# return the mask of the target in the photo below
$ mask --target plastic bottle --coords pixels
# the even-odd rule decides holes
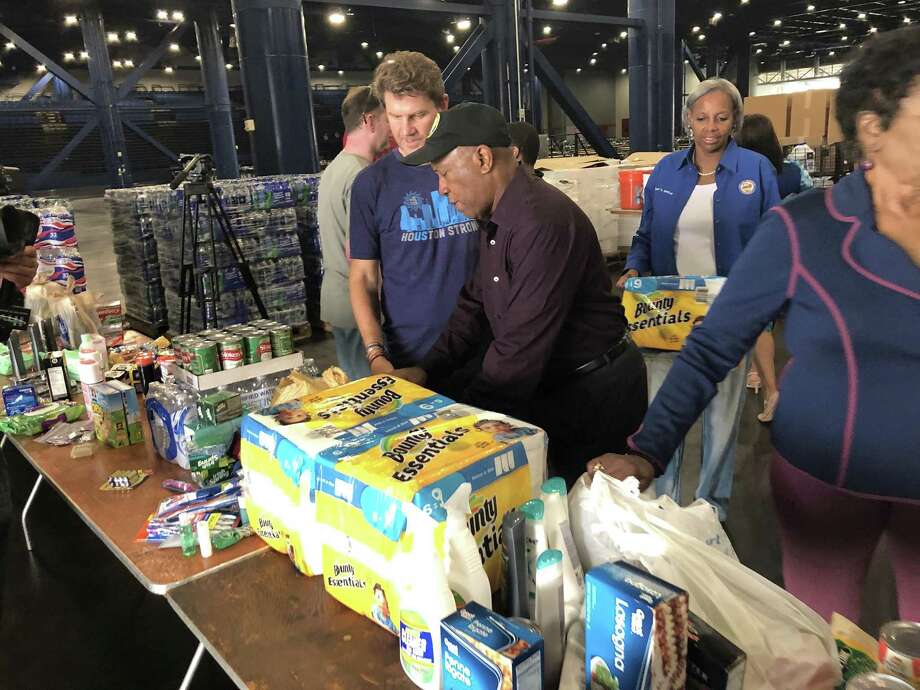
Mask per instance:
[[[560,477],[553,477],[544,482],[542,486],[542,498],[545,507],[544,522],[549,548],[559,550],[562,554],[563,587],[565,606],[565,622],[566,630],[574,621],[579,620],[584,599],[584,576],[582,567],[571,536],[565,480]]]
[[[94,354],[103,371],[109,370],[108,353],[105,338],[99,334],[85,333],[81,337],[79,352],[82,360],[87,355]]]
[[[399,617],[400,661],[404,671],[415,685],[426,690],[435,690],[440,687],[441,667],[440,623],[443,618],[456,611],[455,601],[435,544],[435,530],[438,523],[415,506],[404,506],[407,512],[408,526],[412,544],[408,551],[401,553],[397,579],[401,584]]]
[[[535,611],[535,621],[542,631],[544,642],[544,686],[551,688],[557,686],[561,670],[563,655],[564,627],[563,573],[563,553],[553,548],[542,552],[537,560]]]
[[[472,488],[470,482],[464,482],[443,505],[446,512],[446,568],[450,588],[460,600],[456,603],[461,606],[471,601],[475,601],[488,609],[492,609],[492,595],[490,582],[483,566],[476,540],[469,528],[469,501]]]
[[[527,565],[528,605],[528,618],[533,620],[535,612],[536,574],[537,558],[542,552],[548,549],[548,544],[544,524],[544,505],[542,499],[533,499],[523,504],[520,509],[525,517],[525,554]]]
[[[188,557],[194,556],[197,550],[196,545],[196,538],[194,529],[192,523],[192,515],[188,513],[181,513],[179,518],[180,532],[180,541],[183,556]]]
[[[201,520],[196,525],[196,531],[201,554],[202,558],[208,558],[212,556],[213,551],[210,536],[210,530],[208,520]]]

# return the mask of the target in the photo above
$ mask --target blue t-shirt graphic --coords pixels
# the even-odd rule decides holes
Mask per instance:
[[[428,167],[411,167],[399,163],[398,152],[394,151],[359,173],[353,185],[350,218],[350,256],[354,259],[378,260],[381,265],[383,326],[393,365],[399,367],[415,364],[423,358],[443,330],[456,304],[460,290],[475,269],[478,257],[478,223],[459,212],[447,198],[439,194],[437,175]]]

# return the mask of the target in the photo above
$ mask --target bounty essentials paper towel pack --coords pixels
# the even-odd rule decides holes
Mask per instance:
[[[628,279],[625,284],[622,300],[632,341],[640,347],[663,350],[679,351],[693,328],[701,322],[724,284],[725,277],[675,276],[637,277]]]
[[[392,560],[406,546],[406,504],[411,503],[439,521],[445,520],[444,504],[464,482],[471,485],[469,528],[475,537],[493,588],[498,587],[500,568],[499,530],[503,514],[537,494],[545,473],[546,437],[541,430],[501,415],[462,405],[417,386],[385,375],[361,380],[246,417],[243,425],[241,458],[246,472],[250,520],[262,537],[278,551],[287,551],[298,567],[307,574],[323,573],[327,590],[347,605],[386,627],[385,620],[398,621],[400,588]],[[443,557],[443,522],[436,533],[440,552]]]

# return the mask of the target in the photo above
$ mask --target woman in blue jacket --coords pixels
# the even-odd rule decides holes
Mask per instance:
[[[779,201],[775,170],[764,156],[739,147],[733,137],[743,123],[743,101],[735,86],[722,78],[703,81],[688,97],[683,111],[683,122],[694,142],[688,150],[673,153],[659,161],[646,184],[642,219],[626,263],[626,271],[618,283],[621,288],[627,278],[639,275],[727,275],[758,226],[761,216]],[[721,519],[725,520],[732,487],[735,442],[744,399],[746,358],[741,356],[733,363],[734,371],[718,386],[718,392],[704,413],[701,473],[696,495],[717,506]],[[654,399],[674,361],[676,353],[645,350],[650,400]],[[656,487],[659,492],[680,501],[679,481],[683,450],[681,443]]]
[[[897,581],[900,618],[920,621],[920,320],[920,26],[881,33],[865,43],[842,73],[836,113],[846,138],[858,141],[865,158],[861,168],[827,190],[811,190],[770,211],[701,325],[693,331],[630,445],[638,455],[606,455],[589,463],[589,473],[599,468],[618,478],[635,474],[643,485],[664,469],[672,452],[715,393],[717,385],[749,350],[766,324],[786,309],[785,339],[792,357],[781,379],[781,393],[771,432],[776,453],[770,479],[782,536],[785,587],[825,617],[836,611],[858,621],[862,584],[878,543],[884,534]]]

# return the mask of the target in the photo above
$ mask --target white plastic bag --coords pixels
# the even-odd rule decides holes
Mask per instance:
[[[63,347],[70,349],[79,349],[81,336],[85,333],[94,334],[99,332],[101,326],[96,309],[96,298],[89,290],[73,295],[73,279],[69,276],[66,286],[39,278],[26,288],[24,304],[32,312],[31,317],[33,321],[48,318],[53,318]]]
[[[570,494],[570,515],[585,568],[621,558],[640,565],[651,573],[688,591],[691,610],[747,654],[744,690],[830,690],[842,680],[830,626],[820,616],[783,589],[738,562],[726,537],[723,543],[712,543],[713,527],[699,506],[683,509],[666,501],[645,501],[639,496],[637,480],[631,478],[623,483],[599,472],[589,486],[584,476]]]

